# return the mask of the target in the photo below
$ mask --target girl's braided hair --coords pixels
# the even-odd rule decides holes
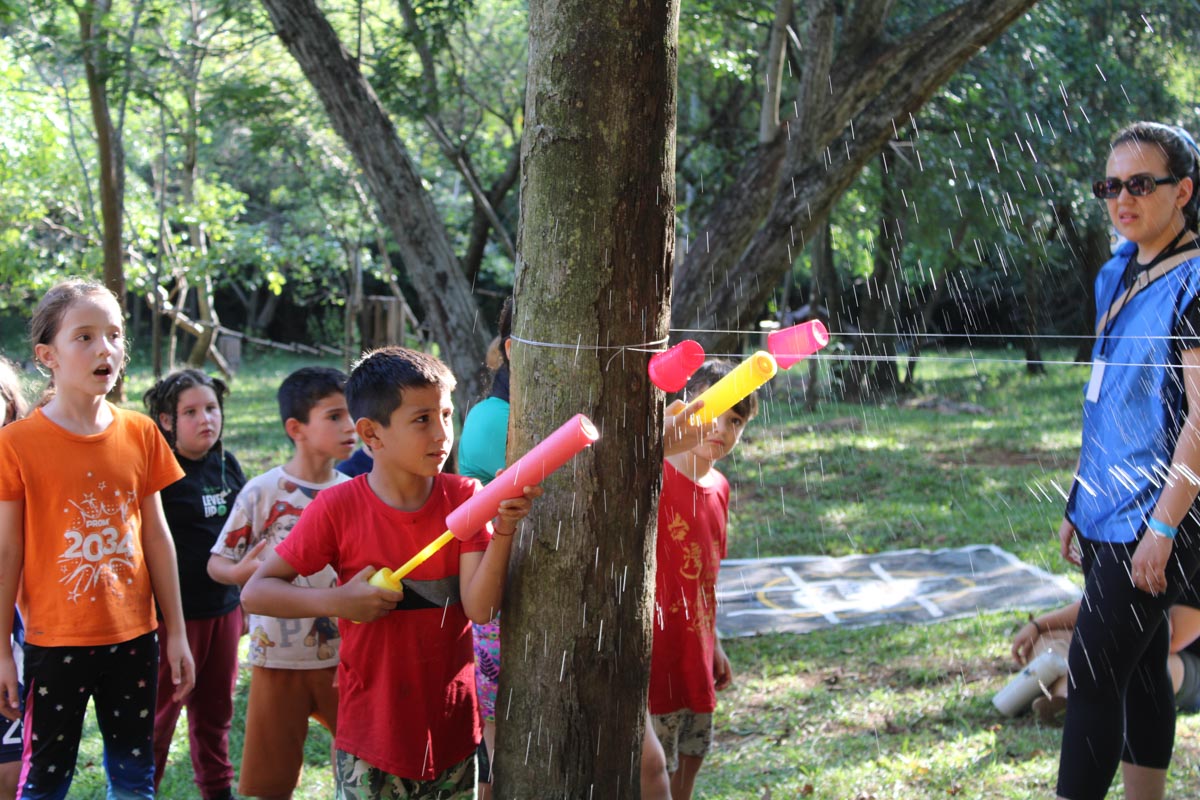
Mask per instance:
[[[221,447],[223,459],[224,401],[229,393],[228,386],[221,379],[212,377],[197,369],[187,368],[172,372],[155,383],[142,397],[148,413],[158,426],[172,449],[176,451],[176,432],[178,428],[178,408],[180,395],[189,388],[204,387],[211,389],[216,397],[222,418],[222,429],[218,434],[217,447]],[[162,415],[167,415],[171,420],[170,430],[162,424]]]
[[[3,401],[5,406],[5,417],[0,420],[0,427],[25,416],[28,410],[28,405],[22,393],[21,387],[16,368],[9,360],[0,356],[0,397]]]

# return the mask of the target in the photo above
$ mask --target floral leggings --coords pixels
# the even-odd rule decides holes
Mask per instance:
[[[475,754],[446,770],[430,781],[415,781],[390,774],[345,751],[337,750],[335,757],[335,800],[474,800],[476,796],[477,773]]]

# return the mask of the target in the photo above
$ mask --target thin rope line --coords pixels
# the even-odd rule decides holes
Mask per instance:
[[[1094,362],[1086,361],[1010,359],[943,356],[904,356],[836,354],[813,354],[806,358],[824,361],[866,362],[908,362],[915,361],[963,363],[1007,364],[1022,365],[1035,364],[1055,366],[1071,366],[1090,369]],[[1189,369],[1200,368],[1200,364],[1194,367],[1181,364],[1173,364],[1105,362],[1105,367],[1141,367]],[[737,359],[746,357],[745,353],[708,353],[708,357]]]
[[[1068,334],[1036,334],[1012,333],[1014,334],[929,332],[862,332],[830,331],[831,337],[839,336],[848,338],[861,337],[888,338],[969,339],[997,339],[1011,341],[1036,339],[1049,340],[1091,340],[1097,338],[1092,335]],[[670,328],[671,333],[708,333],[750,335],[761,335],[773,332],[761,329],[747,330],[730,329]],[[1132,335],[1111,336],[1105,337],[1114,341],[1129,339],[1153,341],[1162,340],[1195,340],[1199,336],[1174,336]]]
[[[516,342],[533,346],[559,349],[599,351],[612,350],[623,351],[627,350],[637,352],[663,352],[670,337],[663,337],[659,339],[630,345],[585,345],[578,341],[574,344],[566,343],[556,343],[525,339],[511,334],[510,339]]]
[[[808,357],[821,361],[862,362],[908,362],[995,364],[1089,367],[1095,366],[1093,361],[1042,359],[1014,359],[919,355],[886,355],[817,353]],[[656,353],[666,351],[669,337],[628,345],[600,345],[582,344],[582,333],[576,343],[557,343],[526,339],[515,334],[510,337],[513,341],[532,346],[575,351],[577,364],[579,351],[615,351],[605,364],[605,369],[609,368],[615,359],[626,351]],[[949,338],[1022,340],[1029,339],[1090,339],[1095,337],[1075,335],[1054,336],[1045,335],[965,334],[929,334],[933,336]],[[1193,369],[1198,368],[1179,364],[1128,362],[1105,362],[1106,367],[1136,367]],[[671,332],[684,333],[762,334],[758,331],[687,328],[671,328]],[[880,333],[857,333],[849,336],[870,336],[878,338],[913,338],[922,334]],[[1148,336],[1107,337],[1114,340],[1122,338],[1152,340],[1193,339],[1197,337]],[[745,353],[707,353],[707,357],[736,359],[745,357]]]

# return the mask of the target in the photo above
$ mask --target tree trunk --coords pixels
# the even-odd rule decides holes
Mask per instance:
[[[490,217],[482,209],[480,203],[476,202],[473,213],[468,240],[462,260],[464,272],[471,285],[475,285],[493,225]],[[515,147],[507,168],[486,194],[486,199],[493,209],[497,209],[515,184],[519,175],[520,161],[519,147]]]
[[[781,85],[788,40],[787,27],[791,24],[793,13],[793,0],[777,0],[775,16],[768,43],[766,57],[766,78],[760,115],[758,142],[762,145],[774,140],[778,134],[780,123],[780,115],[779,111],[782,89]]]
[[[637,798],[646,703],[654,578],[656,505],[661,478],[662,395],[647,381],[648,353],[620,348],[666,337],[668,288],[674,247],[674,161],[678,10],[676,2],[599,4],[577,0],[534,0],[530,4],[530,61],[525,117],[512,380],[510,461],[575,413],[585,412],[603,432],[602,442],[545,483],[547,491],[523,527],[512,562],[503,615],[495,789],[497,798]],[[530,342],[581,344],[587,349],[559,349]]]
[[[1095,307],[1095,279],[1101,266],[1109,259],[1109,234],[1106,226],[1087,218],[1080,220],[1076,218],[1070,204],[1056,201],[1053,205],[1056,238],[1060,239],[1066,251],[1066,256],[1077,271],[1077,279],[1079,302],[1083,311],[1082,323],[1075,333],[1082,336],[1076,348],[1075,360],[1079,362],[1090,362],[1095,333],[1096,312]]]
[[[1041,272],[1045,264],[1041,259],[1026,258],[1023,265],[1023,275],[1025,310],[1024,320],[1025,334],[1024,348],[1026,359],[1026,374],[1031,375],[1043,375],[1046,371],[1040,344],[1042,312],[1042,277]]]
[[[266,296],[261,308],[257,309],[253,315],[248,317],[251,321],[253,332],[262,335],[273,322],[283,295],[274,293],[268,289],[263,289]]]
[[[197,288],[198,318],[204,325],[187,359],[188,365],[202,370],[210,350],[214,347],[217,334],[216,326],[221,324],[215,308],[214,286],[207,262],[208,248],[207,230],[199,221],[193,221],[188,225],[192,251],[191,263],[201,262],[203,272],[199,277]],[[189,127],[183,176],[184,202],[189,208],[195,204],[194,186],[197,174],[196,152],[197,138],[193,120]]]
[[[200,32],[202,16],[196,2],[190,4],[190,25],[188,31],[186,50],[181,60],[185,106],[184,159],[180,175],[183,204],[191,210],[196,204],[195,187],[199,170],[198,158],[200,101],[199,94],[200,71],[206,54]],[[188,366],[202,370],[215,344],[219,319],[216,313],[213,282],[208,270],[208,243],[207,232],[197,213],[190,213],[192,220],[188,225],[191,255],[184,263],[191,265],[200,264],[202,272],[199,278],[197,289],[198,312],[196,321],[204,323],[187,359]]]
[[[1101,223],[1089,219],[1085,225],[1082,246],[1082,256],[1084,260],[1081,266],[1082,275],[1081,296],[1085,313],[1082,333],[1089,338],[1082,340],[1077,357],[1077,361],[1086,362],[1091,360],[1091,349],[1095,340],[1096,310],[1095,281],[1101,267],[1109,260],[1111,243],[1107,220]]]
[[[854,349],[855,359],[845,371],[847,393],[855,399],[867,399],[880,392],[894,392],[899,386],[898,370],[894,358],[896,351],[894,334],[896,329],[892,312],[898,298],[891,295],[890,290],[895,274],[901,272],[901,258],[904,242],[904,209],[893,173],[901,166],[899,160],[889,164],[885,156],[880,172],[879,228],[873,260],[873,273],[863,287],[866,297],[862,298],[859,322],[861,334]]]
[[[837,272],[833,249],[831,222],[828,218],[815,232],[811,250],[812,272],[810,296],[811,315],[815,318],[825,317],[834,332],[845,332],[847,320],[842,298],[841,282]]]
[[[935,313],[948,294],[949,277],[951,272],[949,260],[943,262],[938,277],[932,279],[932,291],[927,294],[924,300],[920,319],[909,354],[903,386],[911,387],[915,378],[915,369],[926,341],[930,336],[931,327]],[[957,254],[968,230],[969,220],[963,217],[951,237],[950,258],[957,260]]]
[[[809,238],[865,164],[893,137],[897,121],[907,120],[958,68],[1037,2],[1033,0],[966,0],[898,40],[883,36],[891,0],[861,0],[847,4],[839,26],[836,0],[807,0],[795,13],[806,21],[798,101],[801,117],[788,119],[772,144],[761,145],[699,231],[679,270],[671,308],[674,327],[737,331],[768,299],[792,264],[793,243]],[[715,333],[696,336],[709,352],[728,352],[737,339],[733,334]]]
[[[124,183],[124,153],[120,134],[113,122],[108,96],[109,65],[108,40],[104,18],[110,10],[111,0],[97,0],[81,4],[76,8],[83,48],[85,73],[97,145],[98,174],[103,236],[103,267],[104,283],[116,296],[124,313],[126,305],[122,228]],[[124,400],[124,380],[122,375],[109,395],[116,403]]]
[[[262,0],[279,36],[319,95],[332,123],[361,168],[379,210],[379,216],[393,236],[442,356],[459,379],[456,397],[460,408],[480,393],[478,365],[483,362],[491,334],[486,324],[478,318],[478,307],[455,256],[448,235],[392,123],[352,57],[340,44],[337,35],[313,0]]]

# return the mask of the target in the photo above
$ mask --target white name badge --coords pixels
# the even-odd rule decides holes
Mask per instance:
[[[1099,402],[1100,394],[1103,377],[1106,366],[1106,362],[1101,359],[1097,359],[1093,362],[1091,375],[1086,392],[1086,400],[1090,402]]]

